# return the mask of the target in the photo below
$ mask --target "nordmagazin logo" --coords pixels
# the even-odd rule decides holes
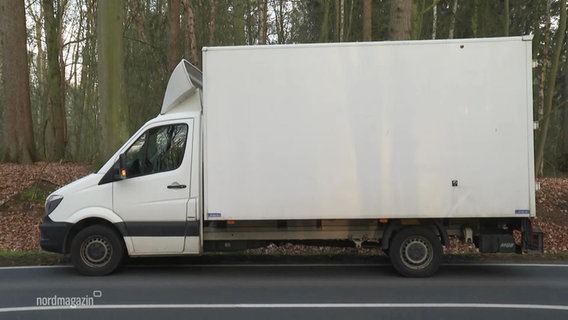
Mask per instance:
[[[84,306],[91,306],[95,304],[95,299],[102,297],[102,290],[94,290],[91,295],[77,296],[61,296],[55,295],[51,296],[37,297],[36,300],[36,306],[67,306],[71,307]]]

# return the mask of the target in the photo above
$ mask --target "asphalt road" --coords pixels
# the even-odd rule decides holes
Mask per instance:
[[[190,265],[159,266],[141,264],[127,267],[118,273],[105,277],[82,277],[69,267],[0,268],[0,319],[235,319],[486,319],[568,319],[568,265],[477,264],[473,263],[443,265],[434,277],[425,279],[412,279],[399,277],[388,264],[363,262],[284,264],[249,263],[245,264],[202,264],[198,262]]]

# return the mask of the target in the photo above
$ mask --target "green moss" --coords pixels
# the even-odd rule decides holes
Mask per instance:
[[[62,255],[40,251],[0,251],[0,266],[18,266],[41,265],[49,265],[66,264],[66,259]]]
[[[21,192],[19,195],[19,200],[32,204],[40,204],[40,205],[44,203],[47,196],[56,189],[55,185],[45,181],[39,181]]]

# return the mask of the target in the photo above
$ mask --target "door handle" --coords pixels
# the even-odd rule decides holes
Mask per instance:
[[[187,187],[188,186],[180,184],[177,182],[176,182],[172,183],[173,184],[167,186],[168,189],[183,189]]]

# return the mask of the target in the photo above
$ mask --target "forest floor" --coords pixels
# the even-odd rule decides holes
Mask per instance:
[[[42,252],[39,246],[39,227],[43,214],[45,197],[59,187],[88,174],[91,170],[85,165],[74,163],[50,163],[40,162],[30,165],[0,164],[0,265],[45,264],[58,263],[62,261],[60,256]],[[545,255],[540,258],[547,260],[568,259],[568,178],[545,178],[539,180],[541,188],[537,193],[537,217],[535,224],[544,233],[544,249]],[[375,249],[333,248],[328,247],[299,245],[288,243],[275,243],[260,249],[249,250],[244,254],[259,255],[335,255],[359,253],[371,255],[381,254]],[[451,240],[450,244],[445,250],[447,254],[465,256],[483,259],[485,255],[479,254],[473,245],[461,243],[457,238]]]

